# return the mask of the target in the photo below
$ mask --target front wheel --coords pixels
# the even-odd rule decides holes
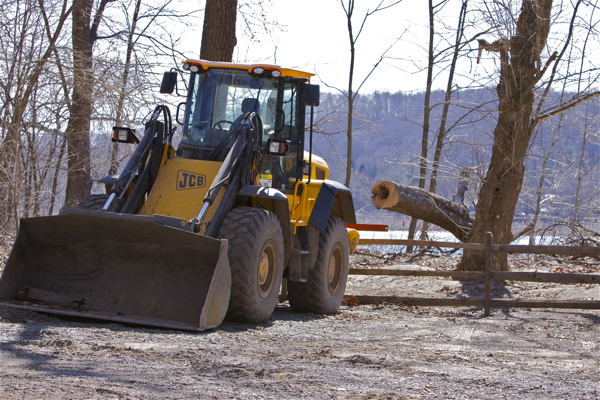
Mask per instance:
[[[263,209],[251,208],[239,208],[231,211],[225,219],[219,231],[219,238],[228,239],[228,255],[232,277],[231,297],[227,314],[225,318],[231,321],[261,323],[267,321],[273,313],[280,292],[283,270],[284,250],[282,230],[278,219],[274,213]]]
[[[347,231],[344,222],[338,217],[330,216],[325,231],[320,234],[319,249],[315,267],[309,271],[307,282],[288,282],[288,295],[290,306],[295,312],[310,312],[324,314],[336,313],[343,299],[348,275],[349,259],[349,243]]]

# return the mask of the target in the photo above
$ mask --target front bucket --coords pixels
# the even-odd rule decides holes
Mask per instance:
[[[66,208],[63,215],[21,219],[19,233],[0,281],[0,304],[39,311],[188,330],[203,330],[218,326],[224,318],[229,303],[231,276],[227,255],[227,241],[215,239],[165,225],[165,221],[172,226],[187,226],[184,220],[159,216],[139,216]]]

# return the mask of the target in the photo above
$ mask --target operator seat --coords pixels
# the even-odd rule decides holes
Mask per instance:
[[[260,114],[260,103],[257,99],[251,98],[247,98],[242,101],[241,108],[242,114],[238,117],[236,119],[230,127],[230,131],[239,124],[245,115],[249,112],[255,112],[256,114]]]

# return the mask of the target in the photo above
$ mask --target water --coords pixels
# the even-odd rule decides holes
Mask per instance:
[[[383,232],[365,231],[360,231],[359,234],[361,239],[408,239],[408,231],[404,230],[398,230],[396,231]],[[357,248],[363,250],[375,250],[384,253],[389,253],[393,254],[405,252],[407,246],[403,245],[370,245],[366,246],[362,245]],[[448,242],[455,243],[461,243],[454,235],[446,231],[429,231],[428,233],[430,241]],[[539,236],[535,236],[535,244],[540,245],[549,245],[552,238]],[[529,245],[529,236],[526,235],[511,243],[514,245]],[[441,249],[445,252],[456,250],[452,255],[462,255],[462,249],[443,248]]]

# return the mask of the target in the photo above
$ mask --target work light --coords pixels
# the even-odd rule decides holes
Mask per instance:
[[[279,140],[269,139],[267,143],[267,153],[271,155],[279,156],[283,156],[287,155],[288,150],[289,146],[289,141],[287,140]]]
[[[113,142],[128,143],[139,143],[139,140],[135,134],[133,129],[125,127],[113,127],[113,135],[112,140]]]

